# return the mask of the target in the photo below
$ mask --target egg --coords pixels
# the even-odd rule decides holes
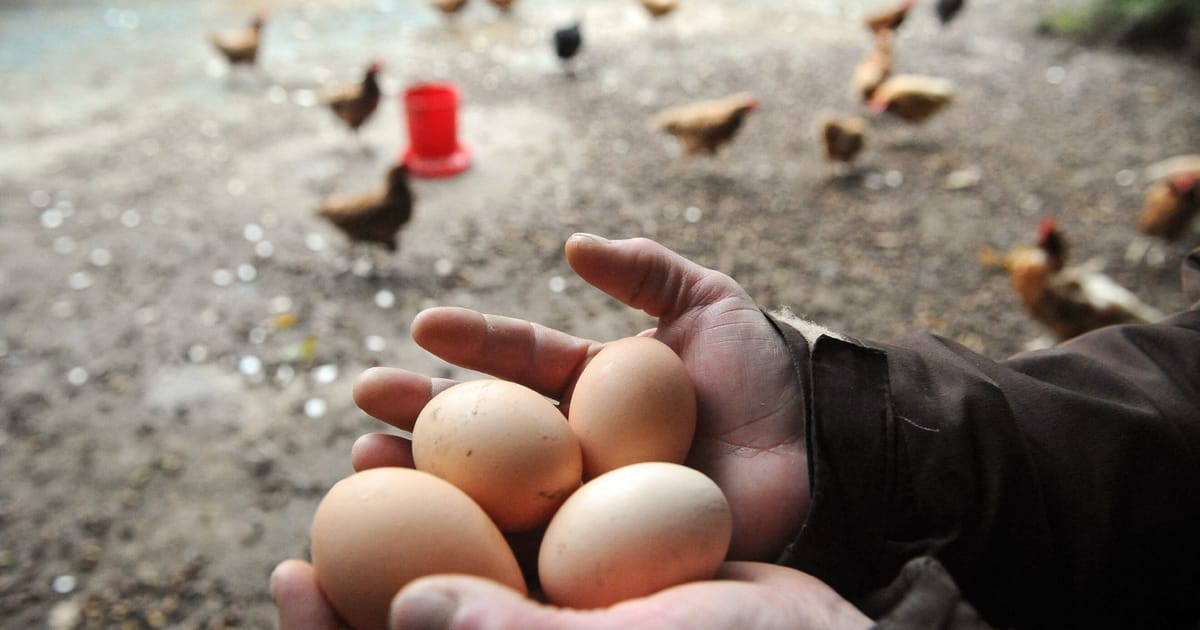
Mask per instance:
[[[386,467],[365,470],[338,481],[319,503],[311,528],[311,555],[320,588],[338,613],[357,630],[385,628],[391,598],[409,581],[425,575],[445,573],[463,573],[489,578],[527,594],[525,582],[515,557],[501,532],[476,503],[447,481],[415,469]]]
[[[649,337],[629,337],[609,343],[590,360],[581,372],[571,397],[568,419],[579,440],[583,455],[583,478],[588,479],[624,465],[648,461],[684,463],[694,436],[696,421],[696,398],[693,384],[682,361],[668,345]]]
[[[413,456],[415,467],[449,481],[475,500],[504,532],[525,530],[544,525],[566,497],[580,485],[582,474],[582,454],[578,440],[563,415],[554,404],[533,390],[515,383],[499,380],[476,380],[457,384],[436,395],[420,412],[412,431]]]
[[[565,501],[546,528],[538,553],[538,575],[546,600],[556,605],[577,608],[603,607],[631,598],[649,595],[671,586],[714,577],[728,552],[732,531],[732,515],[725,496],[715,482],[699,471],[675,463],[647,462],[620,467],[588,481]]]

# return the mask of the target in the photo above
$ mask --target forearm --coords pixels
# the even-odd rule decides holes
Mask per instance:
[[[929,554],[943,562],[968,598],[995,623],[1053,624],[1056,618],[1118,623],[1121,618],[1137,619],[1152,604],[1165,615],[1192,615],[1177,594],[1196,584],[1197,548],[1184,528],[1198,517],[1192,489],[1200,482],[1194,442],[1200,413],[1194,383],[1200,357],[1197,315],[1177,323],[1143,330],[1119,329],[1049,352],[997,364],[932,334],[915,336],[890,345],[871,346],[825,336],[796,352],[807,365],[807,431],[813,507],[804,528],[780,561],[822,577],[847,597],[855,598],[888,584],[908,559]],[[1162,363],[1173,359],[1179,380]],[[1164,581],[1176,590],[1155,589]]]

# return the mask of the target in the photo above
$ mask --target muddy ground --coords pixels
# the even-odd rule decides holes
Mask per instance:
[[[897,42],[897,70],[945,76],[958,84],[958,102],[923,127],[875,119],[859,168],[845,172],[823,162],[811,131],[821,111],[860,112],[847,80],[870,39],[854,18],[881,3],[687,0],[679,12],[655,24],[632,1],[522,0],[508,17],[478,0],[453,24],[415,0],[272,2],[259,70],[230,72],[205,43],[204,32],[241,25],[258,4],[246,1],[7,2],[0,9],[0,63],[8,95],[0,105],[0,310],[0,625],[7,627],[269,627],[273,620],[266,578],[278,559],[306,554],[307,528],[317,500],[348,468],[352,439],[379,426],[352,405],[349,384],[362,369],[382,363],[465,377],[413,346],[407,324],[422,307],[448,303],[519,316],[601,339],[631,334],[649,323],[574,278],[560,253],[571,232],[652,237],[739,280],[765,306],[783,305],[853,335],[881,339],[928,328],[999,359],[1044,335],[1020,308],[1002,275],[978,263],[978,248],[1028,241],[1039,216],[1057,215],[1077,259],[1099,258],[1113,276],[1165,311],[1183,307],[1176,264],[1197,233],[1143,265],[1124,260],[1150,163],[1200,146],[1200,82],[1194,71],[1169,59],[1078,46],[1034,34],[1046,2],[977,0],[945,30],[924,6],[904,25]],[[413,181],[419,204],[394,256],[353,247],[311,213],[323,195],[371,187],[407,143],[397,92],[423,80],[449,80],[461,87],[460,138],[473,152],[472,169],[453,179]],[[672,139],[647,131],[646,119],[660,108],[742,90],[755,91],[763,104],[719,159],[683,161]],[[387,98],[357,139],[313,101],[320,86],[353,77],[375,56],[384,60]],[[549,32],[583,12],[586,43],[575,80],[565,78],[549,49]]]

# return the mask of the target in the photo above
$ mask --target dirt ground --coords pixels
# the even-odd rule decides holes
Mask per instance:
[[[10,96],[0,103],[0,309],[0,624],[4,627],[271,627],[267,576],[277,560],[306,555],[308,525],[319,497],[350,468],[348,450],[356,435],[381,428],[351,403],[351,382],[362,369],[379,363],[468,377],[422,352],[407,336],[408,321],[424,306],[459,305],[523,317],[605,340],[634,333],[650,323],[577,280],[562,260],[562,243],[574,231],[651,237],[738,280],[765,306],[784,305],[848,334],[877,339],[930,329],[1000,359],[1044,335],[1021,309],[1001,274],[978,263],[977,250],[1028,241],[1039,216],[1057,215],[1076,259],[1099,258],[1111,275],[1166,312],[1182,307],[1176,264],[1197,233],[1144,265],[1125,262],[1149,163],[1200,147],[1200,80],[1172,59],[1085,48],[1034,34],[1044,2],[976,0],[945,30],[922,4],[897,37],[897,71],[943,75],[958,84],[958,102],[923,127],[875,119],[859,167],[848,172],[823,163],[811,130],[820,111],[861,112],[847,81],[870,39],[855,17],[888,3],[688,0],[669,18],[653,23],[633,0],[522,0],[508,17],[477,0],[452,24],[417,0],[272,1],[259,70],[230,72],[207,45],[204,32],[241,25],[258,2],[57,1],[0,5],[0,64]],[[449,80],[461,87],[460,138],[473,152],[472,169],[449,180],[414,180],[417,208],[394,256],[353,247],[311,213],[323,195],[372,187],[408,142],[396,93],[423,80]],[[762,101],[734,143],[717,159],[682,161],[675,141],[647,130],[646,119],[660,108],[742,90],[754,91]],[[372,56],[384,60],[387,99],[357,139],[313,100],[323,84],[357,77]],[[575,80],[564,77],[549,47],[549,32],[583,13],[585,41]]]

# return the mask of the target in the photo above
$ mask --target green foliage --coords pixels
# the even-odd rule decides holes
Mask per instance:
[[[1151,18],[1167,13],[1178,8],[1189,10],[1195,16],[1196,0],[1098,0],[1097,5],[1100,11],[1111,14],[1122,20],[1138,20]]]
[[[1040,30],[1051,34],[1073,38],[1088,43],[1112,42],[1140,49],[1154,49],[1180,52],[1193,59],[1200,59],[1200,0],[1094,0],[1091,6],[1083,9],[1062,10],[1046,16],[1041,22]]]

